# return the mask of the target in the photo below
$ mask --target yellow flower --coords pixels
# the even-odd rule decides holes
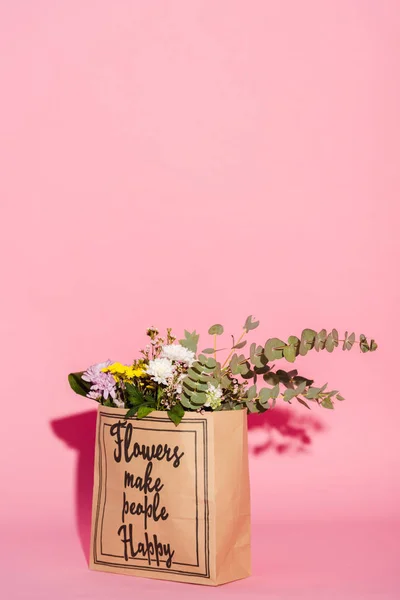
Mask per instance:
[[[102,371],[107,372],[109,372],[113,374],[123,375],[128,367],[118,362],[116,362],[102,369]]]
[[[129,378],[137,377],[137,378],[141,377],[146,374],[146,372],[143,368],[139,367],[137,368],[129,367]]]
[[[118,362],[116,362],[102,369],[103,372],[111,372],[116,380],[121,379],[132,379],[135,377],[141,377],[146,373],[144,369],[140,367],[136,367],[124,365]]]

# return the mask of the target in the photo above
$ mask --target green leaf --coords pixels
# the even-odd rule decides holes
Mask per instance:
[[[287,345],[283,341],[278,338],[272,338],[267,341],[265,345],[264,352],[268,360],[273,361],[271,360],[279,359],[283,357],[283,348]]]
[[[252,385],[252,386],[248,388],[247,392],[247,396],[248,400],[253,400],[257,395],[257,389],[256,385]]]
[[[356,335],[357,334],[354,333],[350,334],[345,343],[346,345],[346,350],[351,350],[355,341],[356,341]]]
[[[176,404],[167,413],[171,421],[177,426],[178,426],[182,419],[185,413],[184,409],[183,408],[180,404]]]
[[[190,368],[188,370],[187,374],[191,379],[195,381],[201,378],[203,373],[202,368],[202,366],[198,365],[197,367],[195,362],[194,365]]]
[[[196,391],[201,392],[206,392],[209,388],[209,384],[215,385],[216,383],[218,386],[218,382],[216,382],[210,378],[209,379],[208,377],[206,382],[201,382],[197,383]]]
[[[370,345],[370,350],[371,352],[376,351],[376,350],[378,347],[377,343],[372,338]]]
[[[234,345],[233,348],[236,349],[240,349],[247,345],[247,340],[245,340],[241,342]]]
[[[197,334],[195,330],[191,333],[185,330],[184,332],[185,338],[180,340],[179,341],[180,344],[195,353],[197,352],[197,346],[199,338],[199,334]]]
[[[191,396],[191,402],[196,405],[196,408],[203,405],[206,402],[207,398],[206,394],[202,392],[194,392]]]
[[[370,348],[369,349],[369,344],[367,342],[363,342],[360,344],[360,348],[363,353],[369,352]]]
[[[239,372],[242,376],[250,371],[251,371],[251,366],[249,362],[245,360],[245,359],[244,355],[243,357],[239,357],[239,364],[238,366]]]
[[[320,392],[320,388],[316,387],[310,387],[305,395],[307,399],[311,399],[312,400],[317,398]]]
[[[343,351],[346,350],[346,345],[348,334],[347,330],[344,335],[344,339],[342,349]]]
[[[232,357],[229,363],[229,367],[233,375],[234,374],[235,375],[240,373],[240,367],[239,362],[238,355],[235,353]]]
[[[327,338],[326,340],[325,349],[330,353],[334,351],[335,345],[333,337],[331,333],[330,333]]]
[[[215,348],[205,348],[207,349],[203,349],[202,352],[204,354],[213,354],[215,350],[213,349]]]
[[[135,386],[129,383],[125,383],[125,391],[128,397],[129,403],[134,404],[141,404],[152,399],[151,395],[147,395],[142,392]]]
[[[337,347],[339,343],[339,335],[337,330],[335,329],[333,329],[331,333],[333,338],[335,347]]]
[[[304,339],[302,339],[300,343],[299,350],[299,354],[304,357],[311,348],[311,345]]]
[[[208,333],[211,335],[219,335],[223,334],[224,330],[223,326],[220,324],[215,324],[209,328]]]
[[[271,398],[275,399],[276,400],[279,394],[280,389],[279,388],[279,384],[278,384],[274,386],[271,391]]]
[[[130,418],[136,415],[137,412],[139,407],[137,406],[133,406],[135,407],[130,408],[127,413],[126,412],[125,418]]]
[[[84,396],[89,392],[91,388],[91,384],[82,380],[82,376],[84,371],[80,372],[72,373],[68,375],[68,381],[73,391],[78,394]]]
[[[261,368],[267,364],[268,360],[264,353],[264,347],[262,346],[257,346],[256,351],[256,352],[252,354],[251,361],[255,367]]]
[[[311,410],[310,406],[308,406],[308,404],[301,398],[297,397],[297,401],[308,409]]]
[[[289,388],[287,389],[286,389],[283,396],[283,400],[290,403],[290,402],[297,394],[296,390],[294,390]]]
[[[310,347],[312,347],[311,344],[314,344],[314,341],[317,334],[317,332],[311,329],[304,329],[302,332],[302,339],[303,339],[310,343]],[[322,332],[324,331],[323,329]]]
[[[309,350],[313,348],[315,343],[315,340],[317,336],[317,332],[313,330],[309,329],[304,329],[301,336],[301,341],[299,349],[299,355],[305,356]]]
[[[301,394],[305,391],[307,384],[306,380],[305,380],[299,384],[295,390],[297,395]]]
[[[206,365],[205,365],[207,369],[213,369],[216,367],[217,363],[215,359],[211,357],[209,357],[208,359],[207,357]]]
[[[327,338],[327,333],[326,329],[322,329],[319,333],[316,334],[314,344],[314,348],[317,352],[325,348],[325,346]]]
[[[345,399],[344,397],[339,394],[337,394],[336,397],[337,400],[340,401],[344,401]]]
[[[180,399],[180,401],[183,407],[184,407],[191,410],[197,410],[198,406],[195,405],[191,403],[189,398],[185,395],[187,394],[182,393]]]
[[[246,403],[245,403],[250,413],[258,413],[259,411],[256,403],[252,401],[246,401]]]
[[[286,360],[291,363],[295,362],[296,356],[296,349],[294,345],[287,345],[283,350],[283,355]]]
[[[232,382],[232,381],[227,375],[223,375],[220,382],[222,388],[229,388]]]
[[[244,325],[244,329],[245,329],[247,333],[251,330],[252,330],[258,327],[259,325],[259,321],[253,321],[253,318],[251,314],[250,316],[248,316]]]
[[[155,408],[149,406],[143,405],[139,407],[137,413],[137,418],[140,419],[145,417],[149,414],[155,410]]]
[[[194,381],[190,378],[186,377],[182,382],[183,390],[189,396],[195,391],[199,382],[195,381]]]
[[[321,402],[321,406],[328,409],[333,409],[334,407],[334,406],[330,398],[328,397],[327,397]]]
[[[270,388],[261,388],[259,394],[260,401],[261,405],[269,405],[269,401],[271,398],[272,389]]]
[[[194,382],[185,378],[182,383],[184,387],[187,394],[191,396],[194,392],[199,392],[206,391],[208,388],[208,383],[206,382],[202,382],[198,381]]]

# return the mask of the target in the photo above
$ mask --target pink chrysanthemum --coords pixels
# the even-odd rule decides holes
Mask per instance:
[[[82,380],[92,383],[91,389],[87,396],[93,399],[98,399],[102,394],[106,401],[110,395],[114,400],[116,397],[116,382],[111,373],[105,373],[101,370],[112,364],[112,361],[108,360],[107,361],[93,365],[86,370],[82,376]]]

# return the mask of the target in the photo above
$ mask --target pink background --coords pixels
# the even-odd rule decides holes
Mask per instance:
[[[252,504],[254,529],[254,578],[206,593],[272,599],[311,598],[399,598],[400,582],[396,572],[399,550],[400,516],[398,358],[398,263],[400,92],[400,6],[395,0],[211,1],[3,0],[0,4],[0,190],[3,230],[0,241],[3,262],[1,327],[3,375],[2,379],[1,468],[2,589],[7,588],[7,598],[115,598],[119,595],[204,594],[204,589],[88,572],[86,558],[91,477],[94,404],[70,392],[65,375],[107,358],[129,362],[144,342],[143,330],[150,324],[200,330],[204,335],[209,325],[219,321],[236,334],[250,312],[262,321],[254,339],[299,334],[303,327],[348,329],[374,337],[380,345],[377,354],[311,354],[297,363],[302,373],[341,391],[347,400],[335,412],[284,407],[250,424]]]

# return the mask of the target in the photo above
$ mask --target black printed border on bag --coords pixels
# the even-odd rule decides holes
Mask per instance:
[[[104,435],[106,426],[111,424],[104,423],[103,418],[110,419],[120,419],[127,420],[125,414],[101,412],[99,414],[98,437],[97,441],[98,445],[99,480],[97,495],[96,516],[94,525],[93,548],[93,560],[95,564],[126,569],[131,569],[170,573],[194,577],[210,578],[209,535],[208,473],[208,441],[207,420],[199,418],[183,421],[179,429],[179,433],[192,433],[195,437],[195,471],[196,505],[196,556],[197,560],[195,564],[173,562],[183,567],[199,567],[199,538],[198,534],[199,528],[198,477],[198,465],[197,435],[199,432],[195,429],[183,429],[182,425],[198,424],[202,426],[204,470],[204,556],[205,572],[148,566],[144,566],[101,560],[97,553],[98,545],[98,535],[100,535],[100,542],[101,556],[106,556],[121,559],[121,556],[103,553],[102,546],[102,529],[106,505],[107,475],[107,459],[102,457],[102,445],[105,453],[105,444]],[[140,420],[131,419],[139,424],[133,429],[144,429],[139,423],[144,421],[161,423],[165,422],[171,424],[169,418],[149,416]],[[148,431],[159,431],[175,433],[173,429],[163,429],[157,428],[153,429],[145,428]],[[104,496],[103,503],[101,503],[101,492],[104,480]],[[137,558],[134,560],[147,560]],[[105,468],[103,470],[103,459]]]

